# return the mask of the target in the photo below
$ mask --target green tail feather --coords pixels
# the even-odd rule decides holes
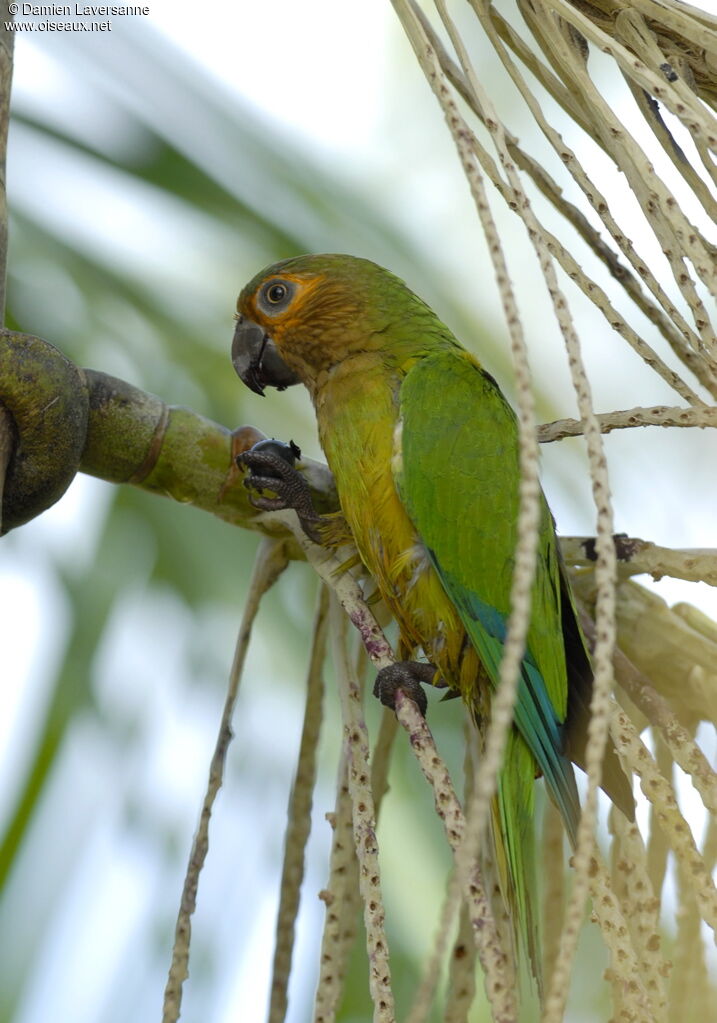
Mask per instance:
[[[524,740],[515,730],[511,730],[508,737],[503,766],[499,775],[498,789],[493,806],[494,827],[493,832],[499,883],[504,901],[510,915],[516,954],[522,949],[526,954],[541,997],[542,993],[542,968],[539,929],[539,911],[537,887],[534,814],[535,795],[534,790],[535,761]],[[519,961],[522,957],[518,953],[515,960]]]

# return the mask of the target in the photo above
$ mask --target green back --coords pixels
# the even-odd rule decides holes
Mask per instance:
[[[401,457],[396,459],[396,480],[401,499],[455,608],[490,678],[492,687],[497,686],[509,611],[519,506],[519,465],[517,419],[494,381],[464,349],[444,350],[419,360],[407,374],[400,389]],[[567,710],[567,679],[560,601],[560,576],[553,523],[544,497],[531,619],[521,674],[515,716],[516,733],[509,741],[499,782],[495,826],[502,841],[513,890],[507,893],[518,917],[517,924],[538,973],[536,925],[531,901],[534,890],[533,839],[534,778],[537,764],[564,819],[570,838],[575,838],[580,811],[572,766],[563,752],[562,726]],[[470,693],[462,694],[470,705]]]

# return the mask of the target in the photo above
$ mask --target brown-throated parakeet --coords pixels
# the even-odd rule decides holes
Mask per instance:
[[[241,292],[232,354],[238,374],[255,391],[302,382],[309,390],[316,412],[321,444],[336,481],[341,508],[362,559],[399,624],[403,647],[424,655],[446,683],[460,693],[480,724],[488,719],[505,637],[517,534],[519,464],[517,420],[495,381],[421,299],[393,274],[367,260],[343,255],[309,255],[286,260],[261,271]],[[503,894],[517,934],[522,937],[538,980],[539,969],[534,870],[534,779],[541,773],[574,844],[580,809],[571,760],[582,761],[592,675],[558,550],[551,513],[543,497],[532,612],[514,717],[493,809],[493,831]],[[606,757],[603,785],[617,804],[632,818],[634,808],[630,788],[611,748]],[[424,682],[434,673],[424,665],[413,671]],[[281,494],[271,470],[271,489]],[[261,459],[253,467],[261,480]]]

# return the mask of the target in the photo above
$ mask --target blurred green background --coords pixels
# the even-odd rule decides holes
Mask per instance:
[[[268,262],[304,251],[345,251],[375,259],[404,277],[511,388],[509,363],[493,278],[468,192],[441,117],[386,2],[373,0],[355,9],[319,0],[295,5],[271,1],[256,10],[220,3],[206,22],[184,4],[153,4],[149,18],[118,18],[110,35],[18,35],[8,173],[11,219],[9,323],[48,338],[78,364],[103,370],[230,426],[251,423],[320,457],[309,401],[298,388],[263,400],[241,388],[228,359],[234,301],[243,283]],[[146,493],[80,476],[56,508],[3,540],[0,579],[3,630],[0,726],[0,1023],[113,1023],[158,1019],[183,874],[206,778],[257,537]],[[316,580],[298,563],[285,574],[261,611],[236,717],[227,778],[211,825],[209,858],[201,881],[182,1019],[212,1023],[265,1018],[285,810],[298,742]],[[400,1014],[405,1012],[435,929],[448,860],[431,802],[413,761],[397,756],[380,832],[393,968]],[[609,438],[619,529],[672,545],[708,545],[710,492],[697,493],[689,521],[679,500],[644,508],[657,466],[678,494],[714,450],[712,437],[667,438],[663,430],[659,449],[634,436]],[[289,1021],[307,1020],[314,988],[330,832],[323,815],[331,808],[341,729],[336,697],[329,684],[314,821],[290,994]],[[497,210],[527,322],[543,418],[574,413],[564,356],[518,219]],[[578,297],[577,303],[600,409],[673,400]],[[594,531],[580,441],[546,451],[546,484],[562,533]],[[574,1021],[603,1018],[597,941],[585,939]],[[456,773],[460,764],[460,709],[451,703],[435,709],[430,722]],[[341,1019],[367,1019],[366,967],[357,948]],[[541,153],[541,146],[506,88],[504,108]],[[482,71],[502,83],[493,55],[483,49]],[[695,586],[669,591],[711,608]]]

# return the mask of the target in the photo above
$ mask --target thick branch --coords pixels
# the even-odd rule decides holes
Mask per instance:
[[[232,431],[186,408],[167,405],[159,398],[105,373],[77,368],[49,343],[33,336],[6,331],[0,337],[0,397],[11,416],[18,439],[10,460],[3,504],[3,528],[5,532],[32,519],[61,498],[78,470],[114,483],[128,483],[203,509],[235,525],[260,530],[269,536],[290,536],[280,523],[264,519],[250,503],[243,483],[244,473],[236,468],[234,458],[264,436],[251,426]],[[333,479],[326,466],[306,458],[297,465],[308,480],[317,510],[324,513],[338,507]],[[293,544],[292,556],[301,557],[297,544]]]

